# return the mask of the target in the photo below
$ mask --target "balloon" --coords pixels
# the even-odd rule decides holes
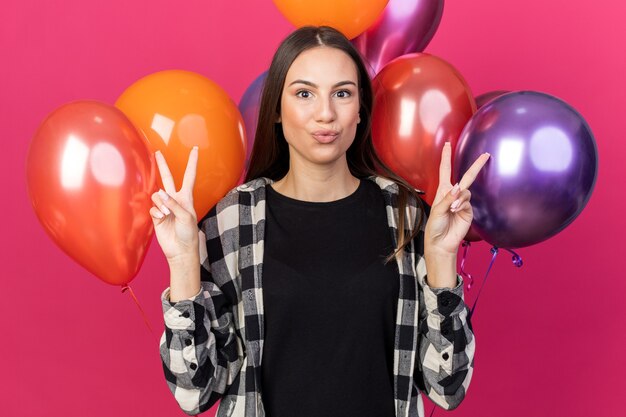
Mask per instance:
[[[352,39],[364,31],[375,22],[382,12],[389,0],[318,0],[314,1],[302,0],[272,0],[279,10],[291,23],[297,27],[309,25],[319,26],[323,25],[333,27],[342,32],[348,39]]]
[[[29,146],[26,164],[27,183],[30,201],[39,220],[46,232],[65,253],[104,282],[115,285],[125,285],[135,277],[147,252],[154,231],[149,211],[152,206],[151,194],[156,191],[156,163],[140,134],[124,114],[112,106],[94,101],[79,101],[64,105],[53,112],[43,121]]]
[[[470,242],[481,241],[482,239],[474,227],[473,222],[472,223],[472,224],[466,235],[463,240],[469,241]]]
[[[485,105],[485,104],[494,99],[509,92],[510,91],[502,90],[494,90],[496,91],[491,91],[480,95],[475,98],[477,109],[479,109]]]
[[[151,74],[137,81],[126,89],[115,103],[144,134],[152,151],[160,150],[165,157],[175,182],[176,188],[180,188],[191,148],[196,144],[199,148],[199,156],[193,196],[195,210],[198,219],[202,218],[229,190],[236,186],[243,170],[246,151],[244,124],[242,117],[235,104],[221,88],[212,81],[196,73],[178,70],[168,70]],[[160,188],[163,187],[159,177]]]
[[[463,131],[454,157],[453,176],[458,180],[459,174],[465,171],[481,153],[488,152],[493,156],[481,171],[471,187],[475,229],[484,240],[497,247],[518,248],[538,243],[560,232],[580,214],[590,197],[596,181],[598,166],[597,146],[591,130],[580,114],[568,104],[555,97],[543,93],[528,91],[520,91],[503,95],[489,102],[474,115]]]
[[[487,103],[493,99],[509,92],[505,90],[497,90],[495,91],[488,92],[480,95],[475,98],[477,109],[479,109]],[[480,241],[482,239],[476,230],[473,221],[470,229],[464,239],[471,242],[476,241]]]
[[[246,132],[247,144],[247,149],[245,163],[245,169],[240,179],[240,183],[244,179],[248,167],[255,136],[259,112],[261,95],[263,87],[268,71],[265,71],[257,77],[245,91],[241,99],[238,107],[243,117]]]
[[[445,142],[450,141],[454,152],[460,132],[475,110],[475,103],[469,87],[459,72],[442,59],[425,53],[417,53],[404,55],[387,64],[373,80],[375,100],[372,118],[372,129],[374,145],[378,154],[385,164],[415,187],[425,192],[422,198],[431,206],[438,187],[441,154]]]
[[[409,53],[420,52],[424,50],[436,32],[443,13],[444,0],[390,0],[379,19],[370,27],[352,41],[355,46],[370,65],[370,70],[373,75],[377,74],[387,63],[398,57]]]

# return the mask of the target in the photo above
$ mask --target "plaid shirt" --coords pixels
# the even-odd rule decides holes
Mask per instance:
[[[262,280],[265,216],[265,186],[273,181],[263,176],[234,188],[216,204],[200,223],[201,290],[195,297],[174,303],[169,301],[169,287],[162,294],[165,330],[160,342],[160,350],[165,376],[169,387],[184,412],[193,415],[206,411],[221,398],[217,417],[265,417],[261,394],[261,366],[264,338],[264,315]],[[472,375],[475,343],[463,297],[462,278],[457,273],[457,287],[433,289],[426,284],[426,271],[423,250],[424,229],[423,228],[397,261],[400,285],[395,330],[393,374],[396,417],[423,417],[424,409],[420,393],[425,393],[433,402],[446,409],[454,409],[463,399]],[[397,203],[398,185],[377,175],[365,178],[375,182],[383,193],[393,245],[397,247],[396,233],[398,216]],[[417,205],[411,197],[407,206],[408,219],[416,219]],[[407,229],[415,226],[408,221]]]

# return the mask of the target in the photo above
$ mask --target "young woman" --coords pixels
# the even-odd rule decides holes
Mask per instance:
[[[193,209],[192,196],[198,149],[191,150],[182,188],[177,192],[163,155],[156,155],[165,190],[154,194],[151,211],[158,241],[170,265],[170,286],[162,295],[165,329],[160,348],[166,380],[181,408],[191,416],[207,410],[221,398],[217,417],[424,416],[421,392],[443,408],[452,409],[463,399],[471,378],[475,343],[465,304],[461,277],[456,273],[456,252],[472,221],[469,187],[490,155],[482,155],[455,186],[451,185],[450,144],[443,147],[438,191],[429,215],[416,190],[382,163],[373,149],[370,125],[372,90],[365,66],[349,40],[330,27],[304,27],[284,39],[272,60],[263,93],[253,152],[245,183],[229,191],[198,224]]]

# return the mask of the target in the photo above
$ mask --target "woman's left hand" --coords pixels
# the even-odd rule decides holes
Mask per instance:
[[[469,188],[491,155],[483,153],[472,165],[463,176],[459,183],[454,186],[451,183],[451,144],[447,141],[443,148],[440,169],[439,184],[425,228],[425,251],[436,256],[446,256],[451,257],[456,256],[459,246],[469,230],[473,217],[473,213],[470,201],[471,194]]]

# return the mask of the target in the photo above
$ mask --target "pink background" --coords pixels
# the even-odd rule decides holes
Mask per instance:
[[[110,103],[131,83],[150,72],[176,68],[199,72],[220,84],[237,102],[252,79],[266,69],[274,49],[291,28],[270,1],[150,0],[91,2],[72,0],[45,1],[5,0],[0,4],[0,95],[0,124],[4,149],[0,154],[3,230],[1,239],[3,298],[0,317],[2,372],[0,392],[0,416],[183,416],[163,379],[157,344],[148,331],[129,295],[96,279],[63,254],[41,228],[26,196],[25,157],[30,139],[45,116],[60,105],[78,99],[94,99]],[[506,252],[499,258],[486,285],[474,322],[477,339],[476,371],[468,396],[454,416],[622,416],[626,368],[626,316],[623,305],[626,282],[620,259],[624,252],[624,172],[623,115],[617,112],[626,91],[626,61],[624,57],[626,5],[618,0],[597,3],[579,0],[448,0],[440,27],[427,51],[443,58],[461,70],[476,95],[495,89],[532,89],[556,95],[574,106],[588,121],[598,140],[600,169],[595,191],[583,214],[559,235],[537,246],[519,250],[526,263],[520,270],[513,267]],[[160,331],[162,324],[159,294],[168,284],[168,268],[155,241],[133,286],[152,324]],[[472,245],[468,269],[480,278],[487,266],[489,245]]]

